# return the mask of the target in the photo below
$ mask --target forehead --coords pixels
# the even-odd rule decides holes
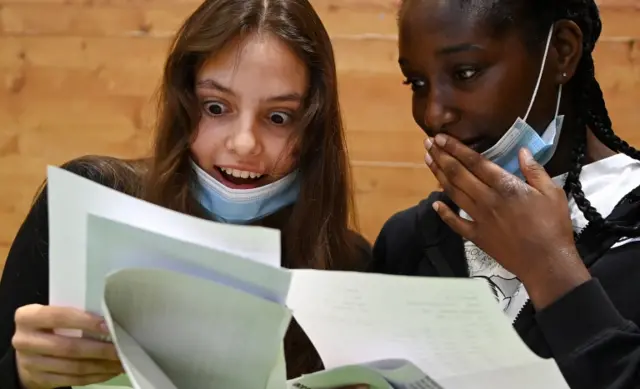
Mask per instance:
[[[305,64],[283,41],[269,33],[252,34],[243,39],[237,39],[228,43],[222,50],[214,54],[207,60],[198,73],[198,80],[211,78],[233,90],[249,89],[257,93],[262,92],[273,94],[300,92],[306,87],[307,71]]]
[[[406,49],[416,45],[422,46],[431,44],[444,45],[476,42],[485,40],[491,36],[487,23],[487,17],[495,5],[497,0],[407,0],[399,16],[399,26],[400,46]]]

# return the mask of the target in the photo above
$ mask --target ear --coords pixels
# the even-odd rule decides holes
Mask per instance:
[[[574,21],[564,19],[556,22],[554,26],[554,35],[552,39],[552,44],[555,52],[556,66],[557,71],[556,80],[557,84],[565,84],[573,77],[575,73],[580,60],[583,54],[583,35],[579,26]]]

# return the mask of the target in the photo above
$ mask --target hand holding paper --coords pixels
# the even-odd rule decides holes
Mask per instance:
[[[284,386],[285,375],[271,375],[291,315],[284,303],[291,275],[280,268],[280,231],[263,228],[249,228],[210,222],[153,205],[115,191],[58,168],[50,167],[48,181],[50,236],[50,301],[52,305],[70,306],[105,315],[110,320],[111,330],[132,384],[138,389],[169,389],[168,382],[180,388],[208,387],[217,382],[221,387],[255,388],[271,377]],[[64,331],[71,335],[79,335],[79,331]]]
[[[16,313],[16,330],[13,339],[19,377],[24,388],[29,389],[49,388],[86,385],[105,381],[123,372],[120,362],[113,344],[93,339],[70,337],[54,334],[52,330],[60,328],[75,329],[101,336],[108,335],[108,330],[100,317],[72,308],[35,305],[28,305],[18,309]]]

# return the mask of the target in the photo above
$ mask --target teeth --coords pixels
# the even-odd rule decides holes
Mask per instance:
[[[246,179],[248,178],[255,179],[259,178],[263,175],[255,172],[243,171],[235,169],[224,168],[220,167],[220,171],[221,170],[227,174],[232,176],[234,177]]]

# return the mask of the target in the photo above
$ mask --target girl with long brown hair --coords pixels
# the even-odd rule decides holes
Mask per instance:
[[[338,100],[334,57],[329,37],[317,15],[307,0],[206,0],[185,22],[175,37],[164,71],[159,101],[159,114],[155,147],[151,158],[133,161],[102,157],[85,157],[66,163],[64,168],[112,188],[180,212],[222,222],[258,225],[281,229],[283,238],[283,266],[295,268],[358,270],[364,268],[369,259],[369,245],[354,231],[353,210],[349,168]],[[104,332],[100,317],[73,309],[48,306],[48,229],[46,191],[44,186],[11,246],[0,287],[0,386],[4,389],[46,389],[99,383],[122,372],[113,345],[88,339],[68,338],[51,333],[54,328],[73,328],[97,332]],[[322,365],[311,343],[294,322],[285,338],[288,377],[294,377],[321,369]]]

